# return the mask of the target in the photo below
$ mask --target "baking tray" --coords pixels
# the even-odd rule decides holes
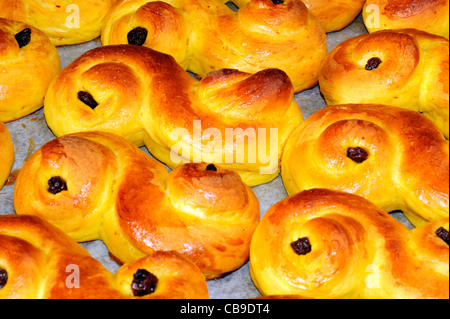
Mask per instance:
[[[0,214],[14,214],[13,200],[14,182],[21,168],[30,155],[55,137],[46,124],[42,108],[34,113],[21,119],[6,124],[12,138],[15,149],[15,160],[10,177],[7,183],[0,191]],[[215,299],[246,299],[260,297],[261,295],[254,285],[250,277],[248,263],[223,278],[207,281],[210,298]],[[273,204],[287,197],[280,175],[271,182],[252,188],[260,202],[260,213],[262,217]],[[301,109],[305,119],[326,105],[318,86],[295,95],[295,99]],[[329,50],[345,40],[367,32],[360,14],[352,24],[340,31],[327,34],[327,41]],[[63,69],[83,53],[94,48],[101,46],[101,42],[97,39],[86,43],[58,48]],[[116,272],[119,267],[109,256],[106,246],[99,240],[80,244],[84,247],[110,271]],[[401,212],[391,214],[409,228],[413,227]],[[145,152],[150,155],[145,147],[142,147]]]

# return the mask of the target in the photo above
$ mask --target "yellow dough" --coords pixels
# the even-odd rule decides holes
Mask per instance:
[[[369,32],[373,32],[386,29],[397,29],[412,28],[449,38],[449,0],[367,0],[363,9],[363,16],[366,27]]]
[[[8,178],[12,168],[14,162],[15,156],[15,152],[13,143],[9,132],[6,126],[0,121],[0,160],[1,158],[0,165],[0,189],[2,188]]]
[[[59,54],[56,48],[44,33],[37,29],[27,24],[0,18],[0,121],[7,122],[21,118],[34,112],[42,107],[47,89],[50,83],[61,69]]]
[[[286,73],[278,69],[268,69],[252,74],[228,69],[211,72],[200,81],[194,79],[169,56],[145,47],[133,45],[109,45],[88,51],[63,70],[50,85],[45,101],[44,112],[47,123],[57,137],[76,132],[94,130],[107,131],[124,137],[138,146],[146,145],[152,155],[172,168],[187,162],[202,162],[211,163],[238,172],[246,183],[251,186],[268,182],[279,175],[279,161],[284,144],[289,135],[303,120],[302,112],[295,101],[292,83]]]
[[[0,0],[0,17],[27,23],[43,31],[56,46],[68,45],[82,43],[90,41],[100,36],[103,19],[115,0],[41,0],[37,1],[33,0]]]
[[[176,251],[196,264],[208,280],[241,267],[248,259],[250,240],[260,218],[258,200],[249,187],[244,184],[237,173],[205,164],[186,164],[175,169],[169,174],[165,166],[123,138],[109,133],[87,132],[64,136],[49,142],[31,156],[22,169],[17,179],[14,192],[14,205],[17,215],[36,215],[50,222],[78,241],[102,239],[113,256],[122,262],[131,262],[157,251]]]
[[[39,218],[32,216],[0,215],[0,299],[125,299],[134,298],[157,299],[186,299],[209,298],[205,278],[196,266],[175,252],[156,252],[135,262],[122,265],[115,275],[109,271],[83,248],[60,230]]]
[[[256,230],[251,243],[250,264],[250,273],[254,283],[263,295],[287,295],[310,298],[336,299],[340,298],[389,299],[449,299],[449,250],[448,241],[449,219],[435,220],[411,231],[398,221],[367,200],[357,195],[326,189],[310,189],[298,193],[275,204],[266,212]]]
[[[339,190],[363,196],[387,212],[401,209],[414,225],[419,226],[429,221],[449,216],[449,143],[440,133],[434,124],[418,112],[395,107],[380,105],[339,105],[328,106],[309,117],[291,136],[287,142],[282,157],[282,176],[284,185],[290,195],[312,188],[326,188]]]
[[[221,0],[171,0],[159,1],[137,0],[120,0],[113,6],[106,17],[102,30],[102,45],[130,44],[147,46],[158,51],[172,55],[183,68],[191,71],[199,77],[203,77],[209,72],[225,68],[237,69],[244,72],[253,73],[270,68],[277,68],[286,72],[293,83],[295,92],[303,91],[316,85],[321,62],[327,53],[326,35],[320,22],[312,15],[304,4],[298,0],[286,0],[280,3],[269,0],[252,1],[244,5],[236,12],[227,7]]]
[[[352,103],[370,103],[391,105],[410,109],[421,112],[433,121],[447,138],[449,137],[449,40],[442,37],[411,29],[403,30],[384,30],[355,37],[341,43],[330,52],[324,62],[321,70],[319,79],[320,89],[328,105]]]

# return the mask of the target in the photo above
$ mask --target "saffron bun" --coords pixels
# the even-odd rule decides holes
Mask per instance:
[[[276,68],[285,71],[293,82],[295,93],[316,86],[320,65],[328,52],[325,32],[319,21],[309,11],[303,2],[296,0],[275,1],[269,0],[256,0],[248,1],[236,12],[227,7],[221,0],[191,0],[179,1],[119,0],[112,7],[104,21],[101,38],[103,45],[133,44],[146,46],[158,51],[172,55],[183,68],[190,71],[201,79],[210,72],[222,69],[237,69],[243,72],[254,73],[265,69]]]
[[[228,69],[211,72],[200,81],[196,80],[180,67],[172,57],[145,47],[133,45],[109,45],[88,51],[64,69],[51,83],[44,102],[44,113],[48,126],[57,137],[80,131],[105,131],[122,136],[139,147],[145,144],[151,154],[173,169],[186,162],[201,162],[212,163],[239,173],[245,183],[252,186],[268,182],[279,175],[279,162],[284,144],[290,134],[303,120],[302,112],[295,101],[292,83],[286,73],[278,69],[268,69],[252,74]]]
[[[37,29],[27,24],[0,18],[0,121],[5,122],[9,122],[21,118],[34,112],[42,107],[47,88],[52,80],[61,69],[59,54],[56,48],[44,33]]]
[[[1,157],[0,166],[0,190],[3,186],[8,178],[14,163],[15,157],[15,153],[14,146],[12,141],[11,136],[6,126],[0,121],[0,159]]]
[[[35,215],[51,223],[79,242],[101,239],[118,262],[133,262],[156,251],[176,251],[196,264],[208,280],[241,267],[248,259],[250,240],[260,218],[258,200],[250,188],[244,184],[237,173],[203,163],[188,163],[178,167],[169,174],[165,166],[120,136],[102,132],[85,132],[64,136],[50,141],[32,155],[20,172],[14,188],[14,208],[18,215]]]
[[[414,225],[419,226],[431,220],[449,217],[449,143],[430,120],[418,112],[390,106],[376,105],[352,105],[328,106],[312,115],[293,133],[287,142],[282,157],[282,177],[284,185],[289,195],[313,188],[328,188],[356,194],[368,199],[386,212],[401,210]]]
[[[0,17],[27,23],[43,31],[50,39],[54,45],[58,46],[75,44],[87,42],[100,36],[102,23],[105,15],[115,0],[60,0],[56,4],[54,0],[42,0],[38,1],[30,0],[0,0]]]
[[[449,40],[442,37],[411,29],[405,30],[385,30],[355,37],[340,44],[331,51],[324,62],[319,79],[320,89],[328,105],[352,103],[369,103],[384,104],[402,107],[421,112],[433,121],[448,139],[449,133]]]
[[[416,0],[412,1],[396,0],[367,0],[363,9],[363,17],[366,27],[369,32],[373,32],[385,29],[397,29],[412,28],[424,31],[433,34],[449,38],[449,0]]]
[[[0,223],[0,298],[5,299],[119,299],[140,298],[151,299],[155,298],[176,299],[182,299],[209,298],[205,278],[195,265],[175,252],[156,252],[142,259],[121,266],[115,274],[106,269],[100,262],[95,259],[82,247],[57,228],[35,216],[1,215]]]
[[[364,4],[367,0],[301,0],[315,17],[316,16],[324,28],[325,32],[327,33],[341,30],[353,22],[356,17],[361,13]],[[244,6],[251,2],[251,0],[233,0],[232,2],[239,8]],[[222,2],[227,3],[231,1],[226,0],[222,0]],[[300,2],[300,0],[295,0],[292,2]],[[282,3],[287,2],[283,0]]]
[[[324,27],[326,33],[337,31],[341,30],[351,24],[360,13],[366,0],[302,0],[310,10],[319,20]]]
[[[311,189],[300,192],[277,203],[270,208],[263,217],[254,234],[251,245],[250,262],[250,273],[254,283],[263,295],[295,295],[307,298],[317,298],[336,299],[340,298],[383,299],[422,299],[426,298],[449,299],[449,245],[448,241],[449,219],[435,220],[411,231],[391,216],[364,198],[353,194],[327,189]]]

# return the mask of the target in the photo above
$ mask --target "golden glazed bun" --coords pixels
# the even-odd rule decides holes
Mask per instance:
[[[302,0],[310,10],[319,20],[324,27],[326,32],[338,31],[344,28],[353,22],[356,17],[361,13],[364,4],[367,0]]]
[[[287,142],[282,157],[282,179],[289,195],[311,188],[327,188],[339,190],[363,196],[387,212],[401,209],[416,227],[431,220],[449,217],[449,141],[445,140],[434,124],[418,112],[395,107],[379,105],[341,105],[328,106],[309,117],[291,136]]]
[[[168,55],[160,53],[148,48],[134,45],[111,46],[98,47],[85,53],[62,71],[51,84],[45,99],[44,113],[47,123],[56,136],[82,131],[99,130],[121,135],[138,146],[146,145],[152,155],[173,168],[185,162],[200,162],[213,163],[238,172],[246,183],[251,186],[264,183],[278,176],[281,151],[288,136],[303,120],[302,113],[294,99],[292,83],[283,70],[269,69],[253,74],[228,69],[212,72],[200,81],[195,80]]]
[[[238,174],[207,164],[185,164],[168,173],[166,167],[123,138],[109,133],[87,132],[61,137],[47,143],[26,162],[17,179],[14,192],[14,206],[18,215],[36,215],[56,226],[78,242],[99,239],[104,241],[111,254],[121,262],[132,262],[156,251],[177,251],[199,267],[207,279],[218,277],[243,265],[248,259],[250,241],[260,217],[258,200],[250,188],[244,184]]]
[[[449,137],[449,43],[448,39],[412,29],[391,31],[393,30],[380,31],[367,35],[362,35],[348,40],[340,44],[331,51],[325,60],[320,75],[320,89],[328,105],[352,103],[371,103],[392,105],[419,111],[431,119],[440,129],[445,136]]]
[[[221,0],[168,0],[160,1],[138,0],[119,0],[111,9],[106,17],[102,30],[102,45],[132,44],[143,45],[164,53],[171,54],[183,68],[191,71],[199,77],[203,77],[209,72],[225,68],[237,69],[244,72],[253,73],[270,68],[277,68],[285,71],[293,82],[295,93],[316,86],[321,62],[327,53],[326,35],[320,23],[300,0],[275,1],[271,0],[252,0],[245,4],[236,12],[227,7]]]
[[[173,252],[156,252],[132,263],[125,264],[114,274],[109,271],[83,248],[61,231],[50,224],[34,216],[1,215],[0,220],[0,299],[110,299],[143,298],[185,299],[208,298],[208,293],[205,278],[197,267],[177,253]]]
[[[0,0],[0,17],[7,18],[13,20],[25,22],[43,31],[50,39],[57,46],[74,44],[86,42],[94,39],[100,36],[103,19],[109,9],[116,0],[42,0],[38,1],[32,0]]]
[[[307,7],[318,19],[324,28],[326,33],[341,30],[350,24],[361,12],[364,4],[367,0],[302,0],[302,1]],[[241,7],[251,2],[251,0],[231,0],[236,6]],[[228,0],[221,0],[225,3],[231,2]],[[280,0],[278,1],[282,3],[286,1]],[[300,0],[293,0],[299,2]],[[271,2],[276,2],[275,0]]]
[[[339,298],[398,299],[449,298],[449,218],[437,220],[410,231],[402,224],[367,200],[357,195],[326,189],[311,189],[296,194],[275,204],[264,215],[254,234],[251,245],[250,264],[250,274],[255,284],[263,295],[298,295],[308,298],[323,298],[332,299]]]
[[[18,119],[32,113],[42,107],[47,88],[52,80],[61,69],[59,54],[56,48],[50,41],[46,35],[39,30],[29,25],[23,23],[0,18],[0,121],[7,122]]]
[[[412,28],[449,38],[449,0],[367,0],[363,9],[363,16],[365,25],[369,32],[373,32],[385,29],[397,29]]]
[[[326,33],[341,30],[353,22],[360,13],[366,0],[302,0],[302,1],[311,12],[313,14],[317,17],[324,28]],[[241,7],[251,2],[251,0],[231,0],[236,6]],[[222,0],[223,3],[231,2],[228,0]],[[282,3],[286,1],[280,0],[278,1]],[[300,0],[293,0],[299,2]],[[276,2],[275,0],[271,2]]]
[[[6,126],[0,121],[0,180],[0,189],[2,188],[8,178],[12,168],[15,158],[15,152],[13,143],[9,132]]]

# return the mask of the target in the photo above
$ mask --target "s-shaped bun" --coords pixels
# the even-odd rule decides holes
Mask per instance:
[[[24,299],[111,299],[142,298],[186,299],[209,298],[205,278],[196,266],[175,252],[156,252],[144,258],[124,265],[114,274],[107,270],[100,262],[95,259],[82,247],[57,228],[37,217],[33,216],[1,215],[0,220],[0,299],[7,299],[15,298]]]
[[[61,0],[57,1],[51,0],[0,0],[0,17],[27,23],[43,31],[50,39],[55,46],[76,44],[90,41],[100,36],[103,19],[106,14],[115,0]]]
[[[449,137],[449,40],[442,37],[411,29],[404,30],[385,30],[359,36],[347,40],[335,47],[328,55],[322,67],[319,82],[321,91],[328,105],[352,103],[370,103],[391,105],[411,109],[423,113],[433,121],[447,138]]]
[[[389,29],[399,29],[412,28],[449,38],[449,0],[411,0],[407,1],[403,0],[367,0],[363,9],[363,16],[366,27],[370,33],[380,30]]]
[[[290,195],[312,188],[329,188],[357,194],[366,198],[387,212],[401,209],[416,227],[431,220],[449,217],[449,143],[440,133],[434,124],[418,112],[395,107],[379,105],[338,105],[328,106],[309,117],[291,136],[286,144],[282,158],[282,176],[285,187]]]
[[[0,18],[0,121],[7,122],[15,120],[30,114],[39,109],[43,106],[44,98],[49,84],[61,69],[59,54],[56,48],[44,33],[34,27],[24,23]]]
[[[64,69],[51,83],[45,99],[44,113],[47,122],[56,137],[82,131],[105,131],[119,135],[139,146],[145,145],[153,156],[173,168],[185,162],[201,162],[212,163],[237,172],[250,187],[267,182],[279,176],[279,161],[284,144],[289,135],[303,120],[301,110],[295,101],[292,83],[286,73],[278,69],[268,69],[252,74],[227,69],[212,72],[200,81],[195,80],[169,56],[145,47],[133,45],[110,45],[88,51]]]
[[[109,133],[85,132],[61,137],[49,142],[32,155],[22,169],[17,179],[14,192],[14,206],[18,215],[36,215],[58,227],[78,242],[102,239],[112,255],[122,262],[132,262],[156,251],[176,251],[196,264],[208,279],[219,277],[242,266],[248,259],[250,240],[259,219],[259,203],[251,189],[243,183],[238,174],[209,164],[185,164],[168,173],[166,167],[123,138]]]
[[[296,194],[273,205],[263,217],[254,234],[251,245],[250,264],[250,273],[255,284],[263,295],[295,295],[307,298],[324,298],[329,299],[340,298],[397,299],[449,298],[449,218],[435,220],[411,231],[402,224],[364,198],[356,195],[327,189],[311,189]]]
[[[256,0],[248,1],[236,12],[227,7],[221,0],[192,0],[176,1],[122,0],[113,5],[106,18],[102,30],[102,45],[134,44],[147,46],[157,51],[169,54],[185,69],[192,72],[201,78],[210,72],[222,69],[235,69],[249,73],[255,73],[264,69],[277,68],[287,73],[293,84],[295,93],[316,86],[321,63],[328,51],[324,29],[315,16],[311,14],[303,2],[296,0],[275,1],[271,0]]]

